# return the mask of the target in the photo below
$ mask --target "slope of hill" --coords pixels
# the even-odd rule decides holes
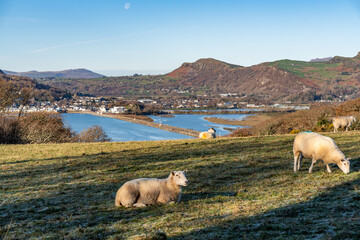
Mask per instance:
[[[0,75],[0,83],[2,82],[3,83],[10,86],[15,91],[19,91],[23,88],[27,88],[31,89],[32,95],[33,96],[35,100],[44,101],[50,101],[59,100],[63,98],[71,98],[72,95],[69,91],[61,89],[44,84],[39,83],[35,80],[28,77],[19,76],[5,75]]]
[[[32,78],[82,78],[86,79],[87,78],[100,78],[104,76],[86,69],[69,69],[71,70],[55,71],[50,71],[40,72],[36,71],[20,72],[16,72],[4,70],[5,73],[10,75],[21,76],[26,76]]]
[[[79,92],[97,96],[118,96],[131,97],[203,95],[218,96],[222,93],[232,93],[268,102],[281,101],[309,102],[321,99],[327,100],[338,99],[352,99],[360,96],[360,54],[352,58],[335,57],[328,61],[318,62],[311,62],[288,60],[282,60],[246,67],[230,64],[213,59],[201,59],[193,63],[184,63],[177,69],[165,75],[153,76],[113,77],[98,79],[77,79],[57,79],[53,81],[45,81],[45,83],[58,87],[63,87],[75,93]]]
[[[294,139],[294,135],[268,136],[257,138],[225,138],[206,141],[194,140],[75,144],[9,145],[1,145],[0,172],[0,238],[13,239],[164,239],[165,235],[170,239],[357,239],[360,234],[360,173],[359,169],[360,143],[360,132],[347,132],[327,135],[333,138],[347,157],[354,157],[351,161],[351,173],[346,175],[336,166],[331,166],[333,173],[329,174],[321,161],[315,164],[312,175],[307,172],[311,159],[304,159],[302,168],[298,173],[293,172],[292,144]],[[135,208],[115,208],[114,203],[115,193],[124,182],[134,178],[147,177],[166,178],[171,171],[187,169],[188,186],[183,188],[182,198],[179,204],[152,206],[139,209]]]
[[[306,90],[311,88],[303,80],[296,75],[270,65],[264,64],[248,67],[235,67],[229,64],[225,64],[216,60],[201,59],[193,63],[185,63],[179,68],[166,75],[178,79],[181,85],[188,85],[197,88],[205,86],[213,93],[239,93],[243,95],[247,95],[266,96],[272,98],[276,97],[277,98],[295,94],[300,90]]]

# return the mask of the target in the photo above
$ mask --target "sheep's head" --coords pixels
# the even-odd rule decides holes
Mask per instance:
[[[350,163],[349,159],[343,159],[337,164],[340,169],[346,174],[348,174],[350,171]]]
[[[188,181],[185,175],[186,171],[173,171],[172,170],[171,175],[173,178],[176,184],[176,185],[183,186],[187,186],[188,182]]]
[[[213,133],[215,133],[217,131],[213,128],[209,128],[208,132]]]

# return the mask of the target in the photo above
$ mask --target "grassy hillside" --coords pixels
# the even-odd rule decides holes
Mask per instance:
[[[332,166],[333,173],[328,175],[322,162],[315,165],[313,174],[308,174],[309,160],[305,160],[301,172],[293,173],[292,143],[295,135],[290,135],[243,138],[228,138],[205,141],[193,140],[80,144],[8,145],[0,145],[0,227],[0,235],[9,239],[150,239],[156,235],[159,240],[163,232],[169,239],[232,239],[236,238],[259,239],[307,239],[311,238],[332,239],[354,239],[360,237],[360,157],[360,137],[359,132],[330,134],[347,157],[352,157],[352,172],[346,176],[336,166]],[[181,203],[172,205],[152,206],[140,209],[115,208],[114,199],[117,189],[127,180],[142,177],[167,177],[171,170],[183,170],[188,169],[189,186],[183,189],[183,197]]]
[[[285,60],[279,60],[281,61],[276,61],[271,64],[281,69],[291,72],[298,76],[302,78],[308,78],[314,80],[318,79],[316,78],[323,79],[328,79],[330,80],[334,78],[340,73],[334,70],[340,65],[340,63],[320,62],[307,62],[303,61]]]

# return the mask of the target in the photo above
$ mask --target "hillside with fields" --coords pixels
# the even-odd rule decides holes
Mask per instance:
[[[360,148],[360,135],[358,131],[326,134],[333,138],[347,157],[351,157],[351,173],[346,175],[336,166],[331,166],[333,173],[329,174],[321,160],[316,164],[312,174],[308,173],[310,159],[305,159],[300,172],[294,173],[292,147],[294,135],[280,135],[260,137],[215,139],[206,141],[196,139],[190,140],[135,142],[26,145],[0,145],[0,174],[0,237],[9,239],[166,239],[215,239],[357,239],[360,235]],[[139,209],[114,206],[115,193],[122,184],[128,180],[143,177],[167,178],[171,170],[186,170],[189,185],[183,188],[182,201],[178,204],[154,206]]]
[[[231,64],[210,58],[202,59],[192,63],[185,63],[173,71],[165,75],[140,75],[117,77],[108,77],[92,79],[65,79],[43,80],[44,83],[71,91],[73,93],[97,96],[130,97],[163,97],[172,96],[193,97],[199,95],[204,95],[217,97],[221,94],[228,93],[236,94],[244,99],[257,99],[261,102],[290,101],[297,102],[312,102],[316,100],[334,100],[353,99],[360,96],[360,52],[357,56],[348,58],[336,56],[328,60],[319,59],[311,62],[288,60],[282,60],[264,63],[248,67]]]

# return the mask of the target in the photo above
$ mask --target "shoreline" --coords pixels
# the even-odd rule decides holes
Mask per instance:
[[[260,124],[260,123],[268,120],[272,117],[264,114],[250,114],[247,116],[242,120],[233,120],[223,119],[216,117],[206,117],[205,119],[210,122],[219,124],[236,125],[252,127],[257,125]]]
[[[126,116],[111,114],[100,114],[93,112],[84,111],[85,112],[83,112],[72,111],[67,113],[80,113],[103,117],[113,118],[125,121],[144,125],[164,130],[181,134],[193,137],[198,138],[200,131],[197,131],[189,129],[182,128],[171,126],[165,124],[161,124],[145,120],[142,120],[135,117]]]

